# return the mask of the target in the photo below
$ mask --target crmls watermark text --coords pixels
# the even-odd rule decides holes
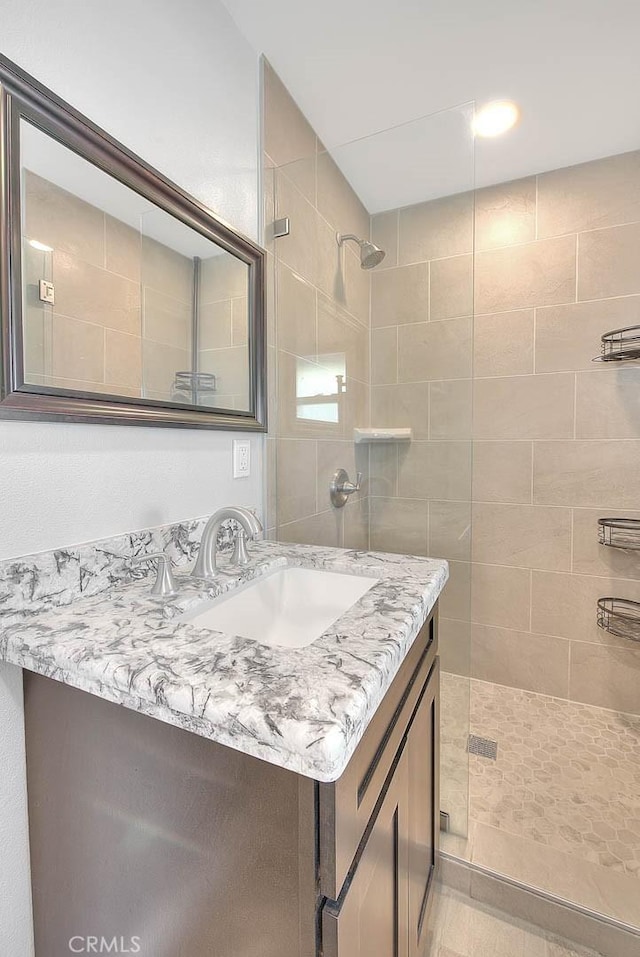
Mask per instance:
[[[141,954],[141,938],[136,935],[128,938],[120,937],[109,937],[89,935],[85,936],[79,935],[69,938],[69,951],[73,954]]]

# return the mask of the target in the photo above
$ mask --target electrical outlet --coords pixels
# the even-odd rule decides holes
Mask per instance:
[[[233,478],[239,478],[248,477],[250,474],[250,455],[251,445],[249,440],[233,440]]]

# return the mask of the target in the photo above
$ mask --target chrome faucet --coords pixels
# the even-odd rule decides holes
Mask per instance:
[[[251,540],[258,540],[262,538],[263,527],[254,514],[245,508],[237,506],[227,506],[216,511],[209,519],[204,529],[195,566],[190,575],[194,578],[208,580],[215,578],[217,569],[216,565],[217,553],[217,540],[219,527],[224,521],[232,519],[239,523],[244,534]],[[243,555],[246,559],[246,550]]]
[[[178,594],[178,589],[176,581],[173,575],[171,559],[165,553],[159,552],[134,557],[131,561],[132,566],[148,562],[157,562],[157,573],[155,582],[151,590],[151,594],[155,597],[165,598],[174,596]]]

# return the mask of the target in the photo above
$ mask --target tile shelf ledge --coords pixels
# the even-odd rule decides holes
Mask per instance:
[[[385,443],[411,441],[413,437],[413,432],[411,428],[354,428],[354,442],[357,444],[370,443]]]

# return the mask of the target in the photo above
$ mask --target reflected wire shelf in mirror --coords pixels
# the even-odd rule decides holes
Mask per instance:
[[[613,635],[634,641],[640,641],[640,602],[620,598],[606,597],[598,600],[597,605],[597,623],[599,627]]]
[[[601,355],[594,358],[593,362],[612,362],[630,360],[640,360],[640,325],[634,325],[610,331],[601,336]]]

